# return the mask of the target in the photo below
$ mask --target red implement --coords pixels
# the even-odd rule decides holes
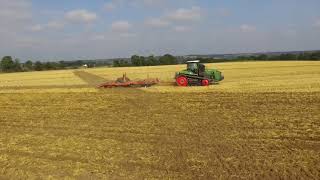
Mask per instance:
[[[127,79],[126,74],[124,74],[122,78],[118,78],[116,81],[112,82],[107,82],[100,85],[97,87],[104,88],[122,87],[150,87],[150,86],[158,84],[160,81],[157,79],[146,79],[142,80],[132,81],[128,78]]]

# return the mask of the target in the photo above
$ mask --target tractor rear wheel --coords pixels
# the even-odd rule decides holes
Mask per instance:
[[[184,76],[180,76],[176,78],[176,82],[178,86],[188,86],[188,79]]]
[[[201,85],[204,86],[209,86],[209,80],[205,79],[201,81]]]

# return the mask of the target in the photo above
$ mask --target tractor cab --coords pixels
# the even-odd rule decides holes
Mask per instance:
[[[190,71],[194,72],[195,74],[197,72],[199,63],[201,61],[187,61],[187,70]]]
[[[187,71],[193,72],[193,73],[203,77],[204,75],[205,69],[205,65],[201,64],[199,60],[194,60],[196,61],[187,61]]]

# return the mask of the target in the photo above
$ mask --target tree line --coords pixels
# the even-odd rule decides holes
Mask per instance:
[[[239,56],[231,58],[224,58],[194,57],[193,59],[187,58],[178,58],[170,54],[166,54],[162,56],[145,56],[133,55],[129,60],[123,59],[117,59],[113,60],[113,66],[116,67],[143,66],[171,65],[184,63],[188,60],[192,60],[197,59],[204,63],[228,62],[237,61],[274,61],[278,60],[285,61],[297,60],[301,61],[308,60],[320,61],[320,51],[314,51],[312,52],[289,53],[279,54],[264,54],[243,56]],[[23,63],[21,63],[19,59],[14,59],[10,56],[6,56],[1,59],[0,64],[0,72],[12,72],[35,71],[51,70],[72,69],[76,69],[85,65],[90,68],[90,67],[105,66],[110,65],[108,60],[87,60],[65,61],[49,62],[33,61],[29,60]]]
[[[302,61],[306,60],[319,61],[320,59],[320,51],[313,52],[304,52],[293,54],[295,53],[274,54],[261,54],[257,55],[239,56],[231,58],[220,58],[198,57],[182,59],[179,59],[173,55],[167,54],[163,56],[157,57],[153,56],[153,55],[145,57],[146,56],[133,55],[130,60],[131,61],[125,60],[119,60],[113,61],[113,66],[116,67],[140,66],[145,66],[168,65],[173,65],[177,64],[184,63],[188,60],[195,60],[195,59],[199,60],[203,63],[212,63],[225,62],[248,61],[288,61],[297,60]]]
[[[81,67],[86,63],[86,67],[92,67],[96,65],[94,62],[88,63],[80,60],[76,61],[68,61],[48,62],[42,62],[38,61],[32,62],[34,61],[29,60],[24,63],[21,63],[19,59],[14,59],[10,56],[6,56],[1,59],[0,64],[0,68],[1,72],[16,72],[35,71],[54,70],[71,69],[75,69]]]
[[[130,61],[126,60],[117,60],[113,61],[113,66],[116,67],[138,66],[150,66],[165,65],[169,65],[178,64],[179,63],[177,58],[174,56],[170,54],[165,54],[165,55],[158,57],[153,56],[153,55],[145,57],[146,56],[142,56],[136,55],[131,56]]]
[[[228,62],[232,62],[251,61],[320,61],[320,51],[316,51],[314,52],[303,52],[294,54],[294,53],[274,54],[263,54],[255,55],[239,56],[232,58],[218,58],[220,59],[207,58],[199,57],[195,59],[202,61],[200,62],[205,63],[209,63]]]
[[[285,61],[298,60],[302,61],[307,60],[316,60],[316,61],[320,60],[320,51],[316,51],[312,52],[304,52],[293,54],[295,53],[287,53],[275,55],[262,54],[253,56],[240,56],[235,59],[237,60],[246,60],[271,61],[280,60]]]

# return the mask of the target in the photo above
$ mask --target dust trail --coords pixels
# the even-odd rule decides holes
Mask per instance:
[[[74,71],[73,73],[87,83],[88,85],[96,87],[100,84],[101,84],[108,81],[108,80],[100,76],[95,75],[84,71]]]

